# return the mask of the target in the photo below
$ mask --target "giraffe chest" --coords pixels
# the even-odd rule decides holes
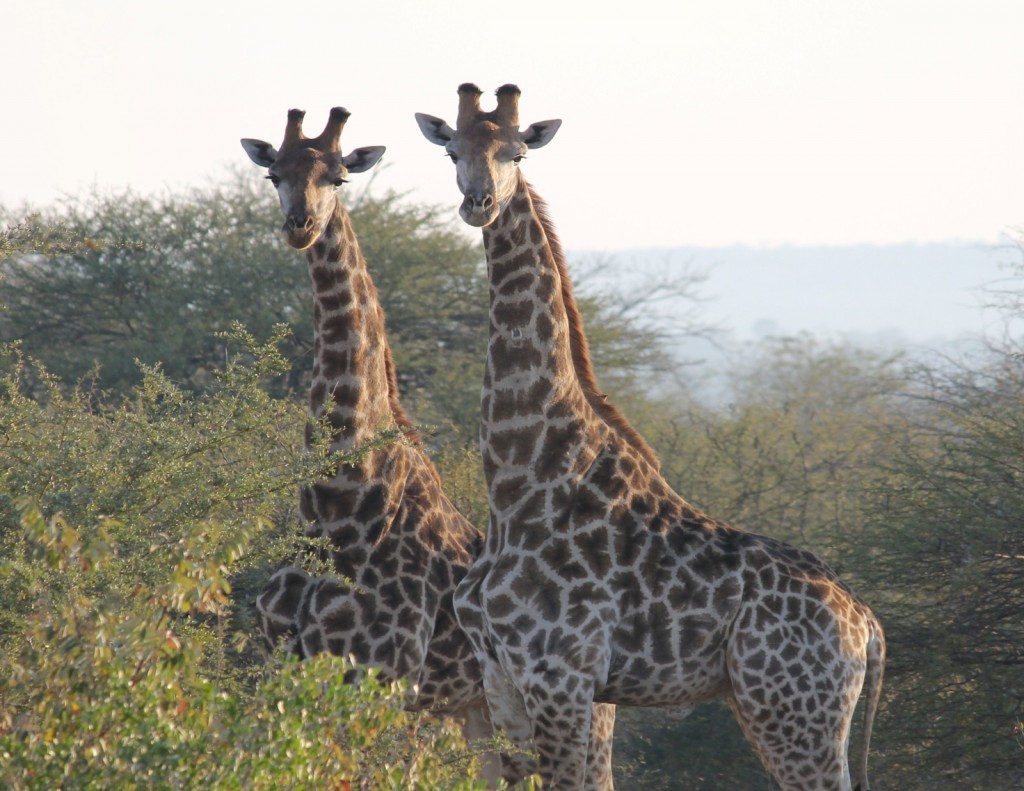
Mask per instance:
[[[686,707],[719,696],[728,683],[725,648],[742,599],[742,577],[738,571],[720,566],[717,547],[703,530],[678,522],[668,529],[651,529],[654,518],[623,506],[622,498],[602,499],[582,488],[560,522],[552,523],[543,517],[553,509],[551,501],[531,519],[517,519],[507,528],[503,542],[489,545],[490,570],[480,589],[486,625],[507,666],[522,674],[544,665],[553,654],[578,672],[595,678],[600,699],[638,705],[675,705]]]

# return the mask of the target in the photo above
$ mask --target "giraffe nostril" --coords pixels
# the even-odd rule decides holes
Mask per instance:
[[[494,202],[493,196],[489,193],[475,192],[466,193],[465,200],[466,207],[472,211],[481,210],[488,210],[493,206]]]
[[[312,216],[305,214],[293,214],[288,217],[286,223],[287,229],[291,231],[300,230],[308,231],[312,229],[314,222]]]

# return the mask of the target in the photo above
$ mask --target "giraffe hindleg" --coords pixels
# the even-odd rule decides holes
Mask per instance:
[[[783,791],[852,791],[847,752],[850,726],[857,694],[848,695],[849,683],[813,685],[814,680],[797,676],[760,681],[756,684],[734,684],[733,696],[728,702],[748,741]],[[792,691],[798,687],[814,690],[813,694],[799,695]]]

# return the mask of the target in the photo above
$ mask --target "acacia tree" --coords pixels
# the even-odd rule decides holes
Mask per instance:
[[[657,409],[658,420],[649,426],[648,436],[659,451],[666,476],[678,491],[709,513],[737,527],[766,534],[812,549],[836,564],[858,540],[863,517],[863,491],[878,465],[894,453],[891,443],[891,417],[902,412],[909,383],[906,359],[860,348],[819,342],[808,336],[765,340],[731,365],[713,399],[666,398]]]
[[[1,265],[3,311],[0,315],[0,340],[19,340],[25,352],[41,360],[51,372],[64,381],[76,381],[98,365],[98,385],[121,392],[141,380],[135,359],[149,365],[159,363],[173,380],[201,384],[207,371],[223,362],[223,348],[215,334],[242,320],[258,338],[267,339],[276,323],[294,328],[299,322],[299,279],[278,253],[266,218],[268,206],[241,180],[225,188],[207,190],[190,199],[139,196],[132,193],[94,195],[61,208],[28,214],[29,222],[45,228],[57,228],[80,242],[73,246],[52,250],[48,245],[5,257]],[[8,223],[27,215],[5,212]]]
[[[260,341],[270,337],[276,324],[289,328],[280,349],[293,364],[277,383],[279,391],[305,396],[312,350],[311,291],[304,259],[279,241],[280,212],[276,195],[246,169],[224,184],[177,195],[93,194],[57,209],[0,211],[0,221],[9,227],[0,236],[0,341],[17,341],[64,383],[92,374],[99,389],[118,394],[141,380],[135,359],[146,365],[160,364],[166,376],[192,389],[202,389],[224,359],[225,347],[217,335],[238,321]],[[475,445],[487,323],[487,285],[480,242],[456,224],[450,210],[410,202],[392,191],[377,195],[371,188],[344,195],[371,273],[380,292],[403,399],[417,421],[441,428],[440,443]],[[637,281],[631,289],[601,287],[600,269],[611,266],[606,259],[578,266],[578,294],[601,383],[619,398],[643,398],[643,382],[677,364],[667,350],[671,341],[703,331],[698,320],[689,314],[702,275],[683,269]],[[652,310],[669,299],[676,307],[671,324],[651,321]]]
[[[451,727],[402,711],[402,685],[379,686],[371,671],[360,685],[345,684],[347,665],[333,656],[302,663],[258,660],[254,644],[255,621],[249,602],[280,559],[295,552],[297,488],[352,460],[327,451],[330,431],[314,432],[310,448],[303,442],[305,411],[295,399],[273,395],[290,365],[279,352],[289,332],[278,324],[263,345],[240,327],[214,337],[224,354],[222,366],[210,365],[200,387],[183,388],[155,365],[139,365],[138,382],[113,393],[97,390],[96,381],[61,381],[23,351],[32,334],[21,341],[0,345],[0,786],[12,788],[302,788],[319,785],[366,789],[388,787],[472,789],[473,757]],[[6,270],[16,275],[50,259],[86,258],[104,244],[80,237],[66,222],[35,217],[9,227],[0,237],[0,263],[19,262]]]
[[[222,185],[178,195],[95,194],[58,209],[4,211],[6,253],[0,260],[3,311],[0,315],[0,341],[16,341],[63,381],[76,381],[97,366],[100,387],[121,392],[141,380],[135,359],[149,365],[159,363],[168,377],[193,387],[203,387],[210,371],[223,363],[224,348],[216,335],[241,321],[258,340],[268,339],[278,324],[291,330],[281,349],[295,363],[283,382],[291,390],[303,392],[312,345],[311,296],[305,260],[279,241],[280,215],[275,194],[247,172]],[[465,365],[460,356],[473,357],[482,319],[466,306],[481,304],[472,275],[480,260],[478,249],[429,208],[404,203],[392,192],[379,197],[365,193],[354,197],[353,217],[383,297],[400,364],[411,390],[430,382],[437,371],[459,371]],[[72,237],[78,244],[59,243]]]
[[[930,787],[963,789],[1024,788],[1024,756],[1019,745],[1020,724],[1024,717],[1024,690],[1019,683],[1024,666],[1024,630],[1019,595],[1024,583],[1024,347],[1009,339],[966,362],[927,368],[919,373],[919,395],[914,412],[893,435],[900,440],[900,455],[881,475],[871,498],[872,516],[868,524],[871,561],[864,574],[882,593],[890,644],[898,647],[889,658],[886,714],[879,730],[891,779],[897,782],[919,783],[921,767],[928,767]]]

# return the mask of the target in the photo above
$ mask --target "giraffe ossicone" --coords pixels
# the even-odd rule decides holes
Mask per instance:
[[[883,629],[869,607],[817,556],[764,536],[740,531],[702,514],[673,491],[659,472],[657,457],[598,388],[561,246],[544,205],[517,168],[525,151],[550,143],[561,121],[547,121],[519,130],[517,86],[499,87],[495,111],[480,109],[480,89],[469,83],[460,86],[456,129],[434,116],[417,113],[416,120],[428,141],[443,146],[455,165],[463,220],[482,229],[489,278],[490,328],[481,404],[481,453],[492,516],[483,551],[455,592],[455,610],[482,666],[492,720],[515,740],[533,740],[546,789],[582,788],[592,702],[686,708],[725,697],[749,741],[782,789],[851,790],[848,749],[851,720],[866,679],[866,703],[858,786],[866,790],[868,744],[880,694],[885,648]]]

